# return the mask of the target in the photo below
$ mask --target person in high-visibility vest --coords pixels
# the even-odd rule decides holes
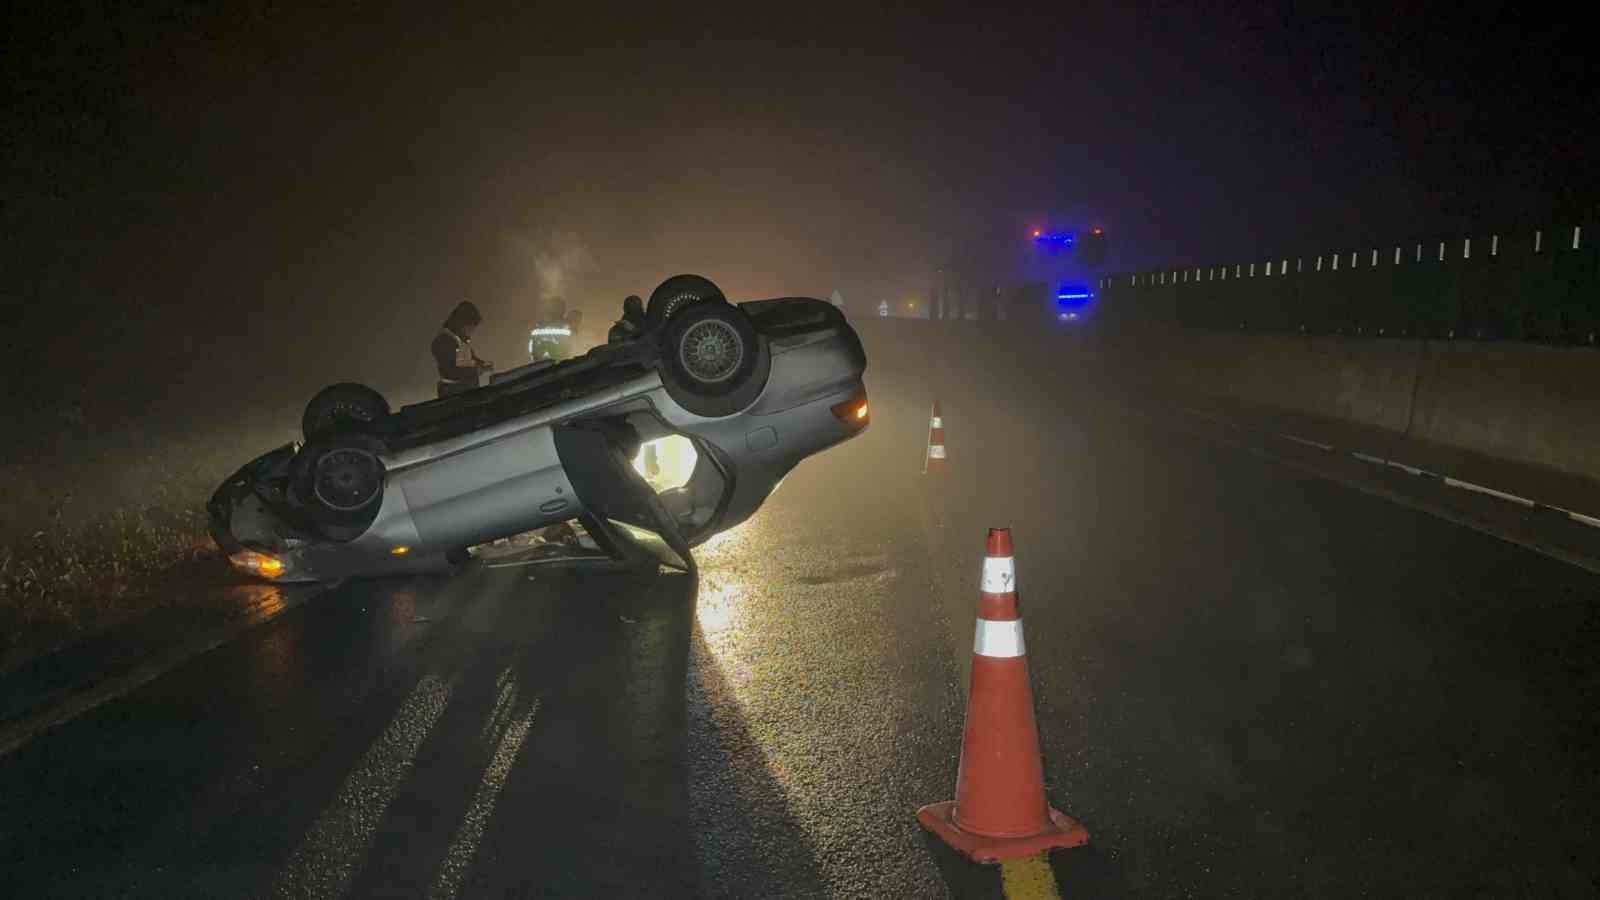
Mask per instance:
[[[548,302],[544,313],[531,331],[528,345],[530,358],[534,360],[561,360],[571,355],[573,329],[568,320],[564,301],[556,297]]]
[[[471,336],[482,319],[477,307],[468,300],[457,305],[444,322],[430,347],[438,372],[437,395],[442,398],[477,388],[480,374],[493,369],[493,364],[479,359],[471,346]]]

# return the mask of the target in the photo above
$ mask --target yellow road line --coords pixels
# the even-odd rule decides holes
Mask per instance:
[[[1041,854],[1023,859],[1003,861],[1001,865],[1002,884],[1004,895],[1009,900],[1059,900],[1060,893],[1046,854]]]

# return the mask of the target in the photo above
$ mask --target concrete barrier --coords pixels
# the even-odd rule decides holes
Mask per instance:
[[[1148,370],[1172,388],[1377,428],[1498,459],[1533,464],[1600,482],[1600,351],[1519,344],[1214,333],[1160,337],[1156,347],[1122,340],[1112,357],[1123,367]]]
[[[1048,390],[1076,378],[1096,376],[1180,394],[1223,397],[1258,406],[1367,426],[1501,460],[1532,465],[1600,482],[1600,351],[1519,344],[1244,333],[1155,331],[1138,334],[1055,333],[1000,323],[873,323],[862,330],[869,347],[869,383],[873,356],[897,357],[897,363],[957,377],[965,365],[1012,368],[1020,386],[1044,379]]]
[[[1261,405],[1395,430],[1406,429],[1417,369],[1417,347],[1400,342],[1343,340],[1338,338],[1215,333],[1167,337],[1164,343],[1177,348],[1161,355],[1184,360],[1172,381],[1173,386]],[[1137,350],[1137,359],[1152,359],[1147,347]],[[1130,364],[1136,360],[1125,353]]]
[[[1592,349],[1525,345],[1434,342],[1426,343],[1415,405],[1408,435],[1494,457],[1527,462],[1600,482],[1600,354]]]

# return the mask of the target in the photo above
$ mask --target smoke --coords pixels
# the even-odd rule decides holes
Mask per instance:
[[[518,232],[507,235],[507,244],[524,285],[519,291],[535,302],[557,297],[570,298],[579,287],[583,276],[595,268],[594,258],[586,243],[575,232],[551,231],[541,234]]]

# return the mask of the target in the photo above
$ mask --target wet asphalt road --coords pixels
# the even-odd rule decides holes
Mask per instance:
[[[984,528],[1011,525],[1052,802],[1088,824],[1092,845],[1051,857],[1064,897],[1596,896],[1599,578],[1468,530],[1124,416],[1081,377],[1044,396],[1014,396],[998,374],[926,371],[869,342],[874,425],[863,437],[804,464],[752,522],[700,549],[701,578],[531,580],[517,569],[345,585],[0,759],[0,896],[712,896],[999,897],[998,873],[964,863],[918,830],[914,809],[952,794]],[[919,474],[928,403],[942,398],[955,475],[931,491]]]

